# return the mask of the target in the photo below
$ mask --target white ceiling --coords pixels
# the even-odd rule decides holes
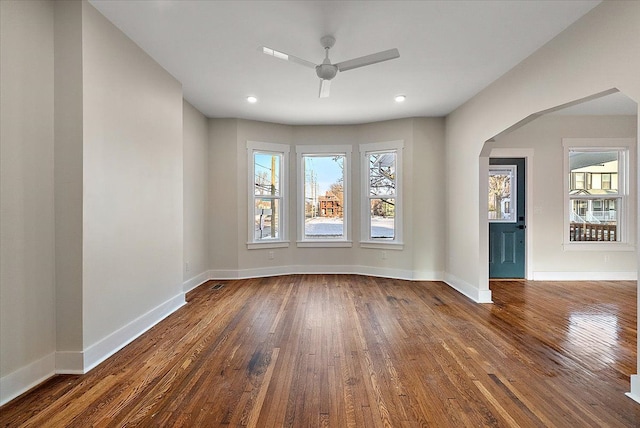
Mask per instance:
[[[352,124],[415,116],[444,116],[462,104],[547,42],[598,4],[595,0],[543,1],[508,0],[494,1],[166,1],[150,0],[134,1],[88,0],[182,84],[185,98],[208,117],[233,117],[289,124]],[[319,64],[324,57],[320,36],[335,35],[336,43],[330,54],[333,63],[392,48],[399,48],[401,58],[337,74],[332,82],[330,99],[318,99],[319,82],[314,70],[264,55],[257,50],[262,44]],[[396,94],[406,94],[407,100],[400,105],[392,100]],[[256,105],[245,102],[248,95],[259,97]]]

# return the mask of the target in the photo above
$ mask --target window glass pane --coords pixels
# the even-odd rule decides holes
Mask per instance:
[[[515,192],[516,188],[516,166],[491,166],[489,171],[488,190],[488,217],[490,221],[499,222],[515,222],[516,218],[517,204]]]
[[[618,194],[619,155],[618,151],[587,151],[571,150],[569,154],[570,175],[569,179],[570,185],[570,195],[601,195]]]
[[[395,151],[390,153],[373,153],[369,154],[369,178],[370,196],[390,196],[395,195],[396,181],[396,155]]]
[[[254,237],[256,241],[270,239],[279,239],[280,237],[279,224],[280,208],[280,200],[276,198],[255,198]]]
[[[303,156],[304,174],[304,206],[305,214],[304,237],[312,239],[344,238],[344,171],[345,155],[314,155],[312,156]]]
[[[619,206],[619,198],[609,198],[605,199],[570,199],[570,241],[619,241],[618,226],[618,211],[615,207]]]
[[[256,152],[254,155],[254,181],[255,195],[281,195],[280,184],[280,175],[281,155],[279,154],[261,153]]]
[[[370,199],[371,213],[371,228],[370,235],[372,239],[395,239],[395,199]]]

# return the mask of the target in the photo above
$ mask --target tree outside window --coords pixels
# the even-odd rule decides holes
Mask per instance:
[[[403,142],[397,140],[396,142],[363,144],[360,147],[363,171],[362,232],[363,246],[379,244],[394,245],[399,249],[402,242],[401,211],[401,167]]]

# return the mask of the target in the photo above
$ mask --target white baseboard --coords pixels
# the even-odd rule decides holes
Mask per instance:
[[[631,377],[630,388],[630,392],[625,394],[627,396],[637,402],[640,403],[640,375],[636,374],[632,374]]]
[[[414,271],[413,276],[413,281],[439,281],[444,282],[444,278],[445,276],[444,272],[440,271]]]
[[[633,281],[638,279],[638,271],[620,272],[541,272],[533,272],[533,280],[538,281],[627,281],[625,280]]]
[[[184,293],[179,294],[161,304],[119,329],[84,350],[84,374],[111,356],[181,307],[186,304]]]
[[[162,320],[185,304],[184,293],[180,293],[94,344],[82,351],[65,351],[53,352],[40,359],[25,366],[5,376],[0,379],[0,405],[12,400],[55,374],[84,374],[114,354]]]
[[[492,298],[492,294],[491,290],[478,290],[478,298],[477,303],[493,303]]]
[[[62,351],[55,353],[55,366],[56,374],[85,374],[84,365],[84,351]]]
[[[299,266],[295,266],[296,273],[303,274],[350,274],[368,276],[380,277],[407,280],[413,280],[413,272],[409,270],[397,269],[382,267],[377,267],[353,265],[301,265]]]
[[[200,285],[206,282],[210,279],[210,271],[207,270],[198,275],[194,276],[183,283],[183,291],[185,294],[190,291],[196,288]]]
[[[55,374],[55,369],[56,359],[55,352],[51,352],[38,360],[28,364],[13,372],[1,378],[0,379],[0,405],[3,405],[41,383],[51,377]]]
[[[213,270],[208,270],[208,280],[229,280],[240,279],[238,275],[238,270],[222,269],[217,269]]]
[[[412,271],[408,270],[396,269],[380,267],[345,265],[292,265],[288,266],[281,266],[234,270],[210,270],[208,280],[223,280],[244,279],[275,276],[298,274],[351,274],[383,277],[407,280],[414,280]],[[432,280],[442,280],[440,278]]]
[[[444,281],[450,286],[462,294],[466,296],[472,300],[477,303],[492,303],[491,290],[480,290],[471,284],[452,275],[448,273],[445,273]]]

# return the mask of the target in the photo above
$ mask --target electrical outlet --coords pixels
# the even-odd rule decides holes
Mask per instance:
[[[386,260],[387,258],[387,252],[383,250],[382,252],[381,250],[381,258],[382,260]]]
[[[273,260],[274,258],[274,251],[269,251],[268,254],[268,258],[269,260]]]
[[[190,272],[190,262],[186,261],[188,262],[185,262],[185,270],[187,273]]]

